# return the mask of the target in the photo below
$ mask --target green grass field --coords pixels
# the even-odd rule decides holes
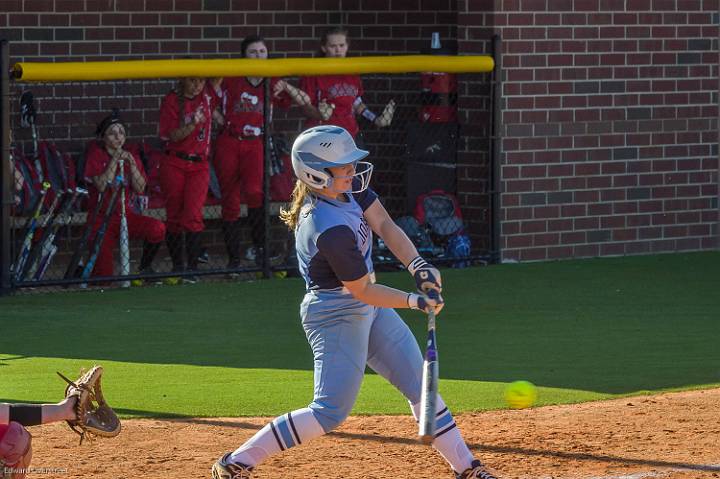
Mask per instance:
[[[528,379],[539,386],[539,404],[578,402],[640,393],[720,386],[720,252],[699,253],[509,265],[443,271],[446,307],[438,321],[442,394],[455,412],[503,408],[502,390],[509,381]],[[275,280],[91,292],[16,295],[0,299],[0,402],[56,402],[65,388],[55,371],[74,376],[81,367],[101,363],[106,369],[104,388],[110,401],[125,416],[240,416],[273,415],[308,404],[312,396],[312,357],[296,312],[304,289],[300,279]],[[403,397],[378,376],[368,372],[354,414],[408,413]],[[405,289],[414,285],[408,273],[384,273],[379,281]],[[405,310],[401,313],[419,338],[424,338],[424,314]]]

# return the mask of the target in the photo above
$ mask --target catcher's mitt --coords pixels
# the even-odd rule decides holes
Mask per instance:
[[[113,437],[119,435],[121,428],[120,421],[113,409],[106,402],[101,389],[101,380],[103,368],[97,365],[83,374],[77,381],[73,382],[59,372],[57,374],[68,383],[65,393],[66,398],[75,397],[76,401],[74,407],[76,414],[76,419],[67,421],[72,430],[80,435],[80,443],[86,437],[94,435],[102,437]]]

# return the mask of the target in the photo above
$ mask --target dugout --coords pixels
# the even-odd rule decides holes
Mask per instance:
[[[488,72],[494,63],[491,57],[447,57],[430,61],[423,56],[353,58],[334,65],[324,59],[276,59],[269,61],[256,74],[265,76],[274,75],[293,78],[300,74],[328,71],[361,72],[368,94],[364,97],[369,105],[381,105],[389,98],[396,98],[400,104],[393,127],[383,130],[368,129],[362,140],[372,151],[376,170],[373,182],[391,214],[396,217],[411,213],[413,198],[430,188],[439,186],[458,194],[470,209],[478,208],[485,211],[479,219],[468,213],[468,227],[475,246],[470,256],[486,261],[494,257],[492,199],[491,178],[480,184],[467,178],[467,171],[482,168],[489,173],[494,170],[473,157],[473,149],[481,150],[482,162],[491,158],[496,145],[490,133],[493,115],[488,114],[478,141],[476,129],[456,127],[455,133],[441,126],[420,125],[416,119],[422,107],[420,73],[429,67],[459,72],[470,70]],[[34,149],[32,138],[12,118],[19,115],[17,99],[23,90],[32,89],[38,104],[38,112],[48,117],[38,124],[38,136],[50,140],[58,149],[68,153],[79,164],[90,127],[110,106],[124,108],[130,127],[130,141],[150,144],[157,133],[152,112],[161,96],[173,87],[173,78],[192,75],[201,69],[209,76],[228,76],[246,74],[248,66],[241,60],[163,61],[66,64],[24,64],[14,66],[15,79],[2,79],[7,93],[3,107],[4,131],[18,130],[15,141],[23,153]],[[234,271],[228,271],[224,265],[217,198],[209,191],[204,210],[206,228],[203,234],[210,261],[199,273],[210,278],[236,272],[248,278],[286,271],[293,266],[287,262],[288,235],[275,217],[283,201],[275,201],[266,193],[264,224],[269,254]],[[27,214],[12,214],[8,199],[3,205],[3,284],[6,290],[27,287],[49,287],[78,284],[79,280],[61,278],[59,272],[51,269],[46,277],[35,280],[12,281],[11,266],[17,256],[21,233],[26,223]],[[80,207],[63,220],[57,262],[61,266],[72,251],[87,218],[87,212]],[[436,138],[453,151],[454,178],[432,170],[433,162],[422,143]],[[465,92],[479,85],[490,98],[498,92],[491,77],[482,73],[468,73]],[[291,111],[277,114],[273,131],[283,133],[298,131],[299,116]],[[151,205],[147,213],[163,221],[164,208]],[[166,262],[154,277],[160,279],[170,275]],[[82,283],[117,281],[120,277],[93,278]],[[140,254],[138,242],[132,242],[131,256],[136,259]],[[272,169],[272,159],[266,154],[266,172]],[[484,105],[492,110],[498,102],[488,99]],[[271,175],[265,176],[265,189],[270,192]],[[122,279],[143,279],[143,275],[131,274]],[[10,176],[4,168],[3,184],[9,184]],[[243,231],[244,241],[248,242],[249,232]],[[7,60],[7,46],[5,42],[3,58]],[[3,145],[5,155],[10,147]]]

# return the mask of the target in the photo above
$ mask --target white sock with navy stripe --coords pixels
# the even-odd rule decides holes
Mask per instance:
[[[253,467],[272,455],[323,435],[325,433],[319,422],[315,418],[310,408],[303,408],[278,417],[266,425],[251,438],[230,455],[229,460],[234,463],[239,463]]]
[[[468,448],[459,431],[449,410],[438,393],[437,400],[436,431],[433,446],[451,466],[453,470],[461,472],[470,467],[474,458],[471,452]],[[412,412],[417,423],[420,415],[420,403],[411,404]]]

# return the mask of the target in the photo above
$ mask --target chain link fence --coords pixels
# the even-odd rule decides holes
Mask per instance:
[[[12,202],[10,227],[11,285],[15,289],[87,288],[246,279],[272,275],[279,277],[297,275],[292,235],[277,217],[289,200],[295,180],[289,155],[293,140],[304,128],[321,123],[342,125],[354,135],[359,146],[369,150],[374,169],[371,185],[388,211],[428,260],[454,267],[463,267],[489,259],[491,90],[488,74],[413,74],[273,79],[267,86],[259,79],[204,79],[13,84],[10,89]],[[375,237],[374,258],[379,270],[401,267],[381,240]],[[298,88],[310,98],[312,108],[297,106]]]

